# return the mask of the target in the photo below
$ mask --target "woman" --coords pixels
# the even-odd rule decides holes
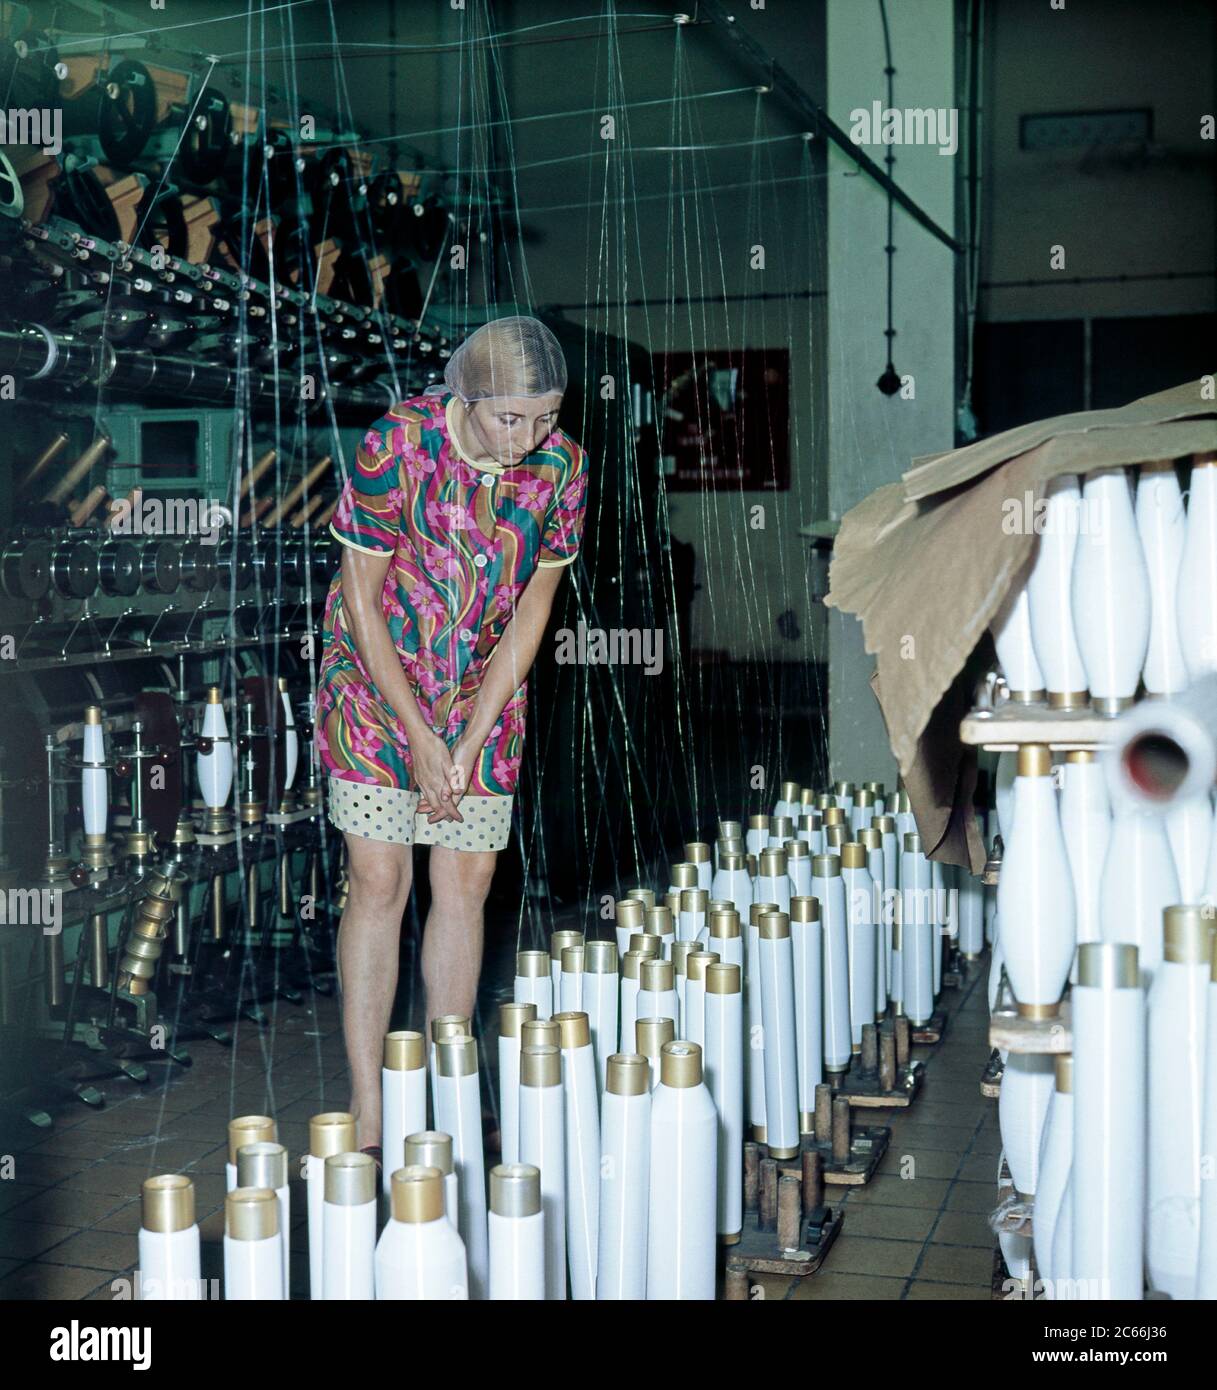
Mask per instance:
[[[523,739],[528,680],[564,568],[577,557],[586,506],[586,460],[581,447],[556,427],[567,371],[554,334],[535,319],[514,317],[488,322],[461,344],[448,363],[444,386],[398,404],[364,436],[330,529],[345,549],[326,601],[316,727],[318,752],[329,775],[329,814],[347,844],[350,888],[337,942],[344,1031],[360,1147],[376,1152],[380,1143],[382,1046],[396,989],[400,925],[412,881],[411,844],[429,844],[432,899],[421,948],[427,1027],[437,1014],[473,1015],[482,952],[483,908],[499,851],[508,840]]]

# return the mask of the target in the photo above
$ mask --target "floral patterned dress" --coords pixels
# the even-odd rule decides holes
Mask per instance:
[[[382,608],[394,645],[423,714],[451,748],[468,722],[488,665],[523,590],[537,567],[569,565],[577,556],[586,512],[587,460],[580,446],[559,430],[517,465],[474,464],[457,447],[450,424],[454,395],[416,397],[397,404],[364,435],[329,529],[339,542],[369,554],[393,554],[382,594]],[[340,571],[326,594],[315,738],[323,767],[337,781],[411,791],[412,757],[404,725],[377,689],[358,654],[344,618]],[[527,696],[527,678],[509,700],[476,762],[465,798],[514,796],[521,761]]]

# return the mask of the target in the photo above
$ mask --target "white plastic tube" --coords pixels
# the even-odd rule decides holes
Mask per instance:
[[[426,1128],[426,1106],[427,1050],[424,1034],[409,1031],[389,1032],[384,1039],[382,1069],[382,1113],[383,1191],[389,1194],[392,1173],[404,1163],[404,1141],[406,1136]]]
[[[823,938],[819,899],[813,896],[792,896],[790,920],[794,992],[799,1121],[800,1133],[808,1134],[814,1131],[815,1087],[823,1081]]]
[[[1137,483],[1135,512],[1137,527],[1147,568],[1151,599],[1150,633],[1142,678],[1148,694],[1160,696],[1177,693],[1189,683],[1181,642],[1177,607],[1179,574],[1186,540],[1186,519],[1182,495],[1172,461],[1142,464]]]
[[[866,863],[866,848],[854,841],[841,846],[841,875],[844,883],[848,926],[847,937],[849,984],[849,1004],[852,1052],[861,1052],[862,1026],[875,1021],[877,954],[877,933],[873,909],[873,885]]]
[[[141,1301],[196,1301],[202,1298],[200,1231],[195,1219],[195,1194],[193,1180],[183,1175],[157,1175],[144,1181],[141,1194],[141,1223],[138,1238],[139,1260],[139,1297]]]
[[[545,1236],[545,1296],[547,1300],[565,1300],[567,1291],[566,1250],[566,1200],[564,1107],[561,1078],[561,1056],[557,1046],[525,1046],[521,1054],[520,1145],[521,1161],[540,1170]]]
[[[848,922],[844,879],[841,875],[840,856],[832,853],[814,857],[812,890],[820,905],[821,931],[823,949],[822,972],[823,1000],[823,1069],[829,1073],[840,1073],[848,1068],[852,1054],[849,997]]]
[[[637,1054],[617,1054],[609,1059],[601,1115],[600,1224],[596,1294],[599,1301],[637,1301],[646,1297],[646,1263],[649,1196],[651,1091],[648,1059]]]
[[[781,1159],[794,1157],[799,1151],[799,1117],[792,938],[789,917],[785,912],[762,914],[760,921],[759,959],[764,1039],[766,1133],[770,1156]]]
[[[458,1225],[467,1256],[470,1298],[486,1299],[488,1284],[488,1242],[485,1171],[477,1044],[470,1035],[454,1035],[437,1041],[436,1115],[438,1128],[452,1136],[454,1166],[458,1180],[459,1218]]]
[[[534,950],[517,952],[516,963],[516,972],[513,985],[513,998],[515,1003],[530,1003],[536,1005],[538,1019],[548,1019],[554,1011],[554,996],[548,956],[546,952]]]
[[[554,1017],[559,1024],[564,1118],[566,1193],[567,1253],[571,1297],[576,1301],[594,1301],[599,1237],[599,1175],[600,1155],[599,1108],[594,1056],[587,1016],[584,1012],[565,1012]]]
[[[1203,1065],[1205,1080],[1202,1109],[1202,1152],[1206,1155],[1217,1155],[1217,1085],[1212,1084],[1217,1075],[1217,949],[1215,949],[1207,989],[1206,1012],[1206,1039]],[[1217,1175],[1206,1173],[1201,1182],[1199,1254],[1194,1298],[1201,1300],[1217,1299]]]
[[[395,1171],[390,1191],[391,1213],[376,1248],[374,1265],[377,1300],[441,1301],[469,1298],[465,1250],[458,1232],[445,1215],[442,1175],[435,1168],[410,1165]]]
[[[502,1164],[490,1170],[489,1243],[489,1298],[493,1301],[539,1301],[545,1298],[545,1245],[540,1173],[534,1165]]]
[[[331,1156],[355,1151],[356,1130],[354,1117],[347,1112],[326,1112],[310,1118],[309,1152],[304,1163],[307,1194],[308,1236],[310,1279],[310,1299],[319,1300],[324,1299],[324,1218],[325,1162]]]
[[[498,1044],[499,1074],[499,1120],[502,1161],[509,1165],[519,1163],[519,1062],[523,1024],[536,1018],[536,1005],[511,1003],[500,1004],[500,1026]]]
[[[705,1081],[716,1109],[718,1125],[718,1233],[721,1244],[737,1243],[742,1230],[742,1169],[744,1113],[742,973],[738,965],[717,963],[707,969],[705,1005]]]
[[[1052,1281],[1054,1277],[1052,1258],[1054,1235],[1072,1163],[1073,1123],[1072,1054],[1059,1054],[1054,1059],[1055,1083],[1042,1133],[1033,1222],[1033,1233],[1036,1262],[1042,1280]]]
[[[1139,1215],[1144,1207],[1146,1184],[1146,1006],[1135,946],[1107,942],[1086,944],[1079,949],[1078,981],[1072,992],[1074,1074],[1073,1275],[1082,1297],[1101,1300],[1141,1300],[1143,1296],[1144,1224]]]
[[[277,1197],[271,1190],[237,1188],[227,1195],[225,1206],[225,1232],[223,1240],[224,1274],[225,1301],[283,1301],[282,1244],[279,1237]]]
[[[901,864],[901,960],[903,1007],[912,1024],[918,1026],[928,1022],[933,1014],[933,975],[931,954],[934,934],[931,905],[932,894],[932,877],[928,859],[923,852],[919,835],[905,834]]]
[[[327,1158],[325,1165],[325,1198],[323,1212],[325,1238],[324,1298],[328,1301],[362,1301],[374,1298],[374,1262],[377,1233],[377,1182],[375,1164],[370,1153],[348,1153]]]
[[[589,941],[585,948],[584,1008],[588,1015],[596,1064],[598,1091],[602,1092],[606,1081],[608,1059],[615,1051],[618,1039],[620,978],[617,948],[612,941]]]

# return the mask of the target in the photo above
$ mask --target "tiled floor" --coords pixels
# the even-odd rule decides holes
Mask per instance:
[[[106,1084],[107,1104],[97,1112],[80,1105],[58,1112],[53,1131],[28,1130],[4,1137],[0,1159],[0,1299],[107,1299],[128,1296],[137,1254],[140,1183],[151,1174],[185,1170],[194,1180],[206,1278],[221,1276],[226,1122],[235,1113],[272,1113],[292,1157],[306,1149],[308,1117],[322,1110],[344,1108],[348,1098],[336,1000],[314,995],[299,1005],[277,1003],[268,1026],[240,1023],[231,1049],[208,1040],[187,1045],[194,1060],[190,1069],[159,1067],[146,1086]],[[865,1123],[891,1124],[894,1139],[877,1178],[863,1189],[829,1189],[829,1201],[844,1206],[845,1226],[821,1273],[805,1280],[765,1277],[755,1282],[766,1299],[988,1299],[994,1241],[984,1217],[994,1204],[999,1146],[995,1103],[981,1099],[977,1083],[988,1052],[984,961],[971,970],[962,990],[943,994],[951,1022],[943,1044],[914,1051],[927,1065],[927,1081],[910,1111],[868,1111]],[[498,999],[508,997],[516,928],[503,924],[485,970],[480,1010],[488,1026],[484,1061],[494,1057]],[[294,1295],[304,1297],[307,1289],[303,1189],[297,1175],[292,1181]]]

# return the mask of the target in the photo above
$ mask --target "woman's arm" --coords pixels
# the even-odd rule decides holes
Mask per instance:
[[[439,809],[441,818],[463,819],[456,810],[452,789],[454,769],[452,758],[443,739],[435,734],[425,719],[396,652],[381,605],[384,583],[394,553],[371,553],[343,547],[341,570],[344,621],[350,630],[357,654],[383,697],[392,707],[406,728],[412,758],[414,778],[429,805]]]
[[[467,777],[506,705],[532,668],[547,625],[556,593],[565,571],[566,566],[542,566],[534,572],[499,640],[498,649],[489,664],[470,718],[453,752],[454,758]]]

